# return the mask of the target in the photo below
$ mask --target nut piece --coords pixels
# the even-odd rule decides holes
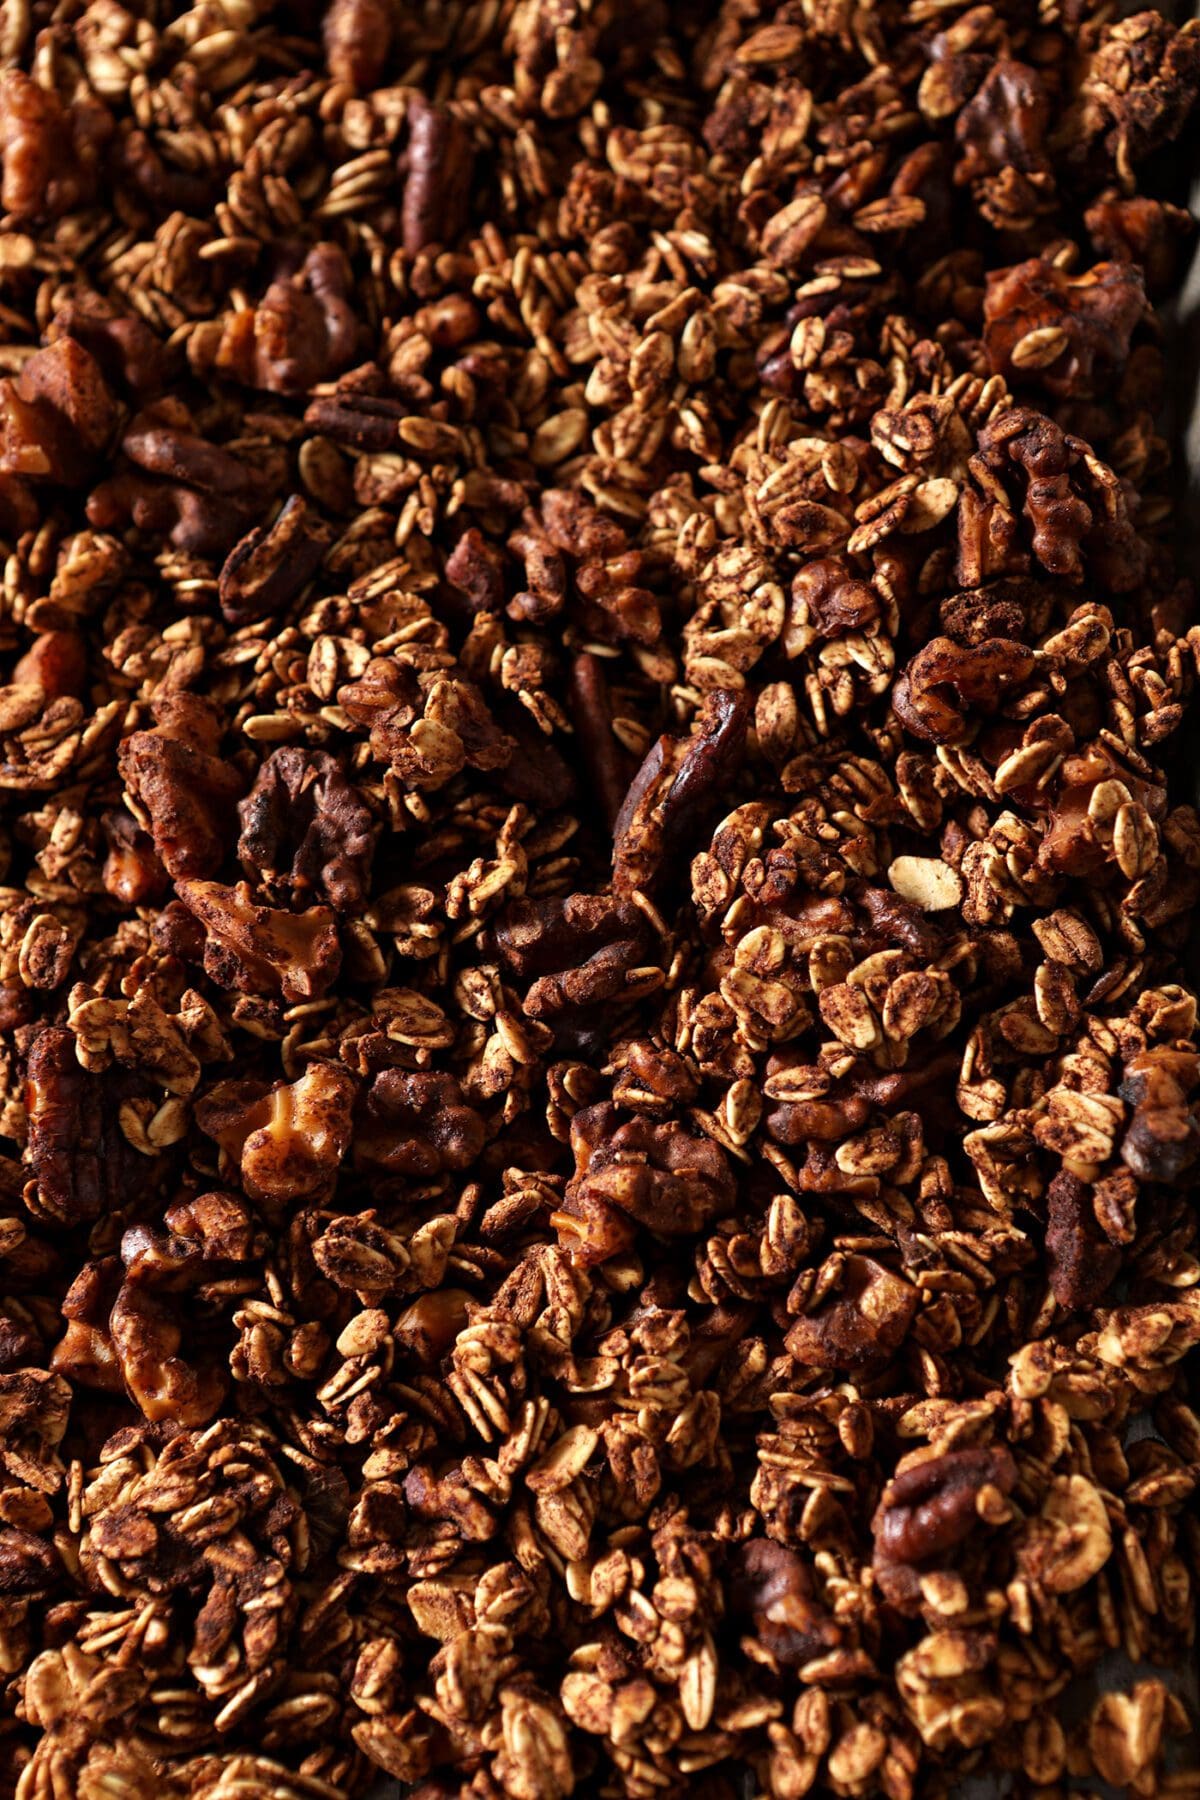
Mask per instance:
[[[358,322],[349,303],[351,272],[343,254],[334,244],[321,244],[310,250],[294,276],[272,282],[257,306],[242,307],[194,333],[188,343],[189,362],[198,374],[216,373],[255,389],[286,395],[300,394],[341,371],[353,359],[358,339]]]
[[[234,768],[219,757],[220,723],[216,709],[197,696],[168,694],[154,704],[155,727],[131,734],[120,746],[117,765],[130,794],[148,813],[155,849],[169,875],[175,879],[212,874],[220,866],[233,835],[234,805],[243,788],[242,778]]]
[[[971,647],[963,647],[939,636],[924,646],[908,665],[893,691],[893,705],[905,728],[921,739],[939,744],[960,742],[968,733],[968,711],[974,707],[985,713],[990,712],[1031,674],[1035,660],[1024,645],[1004,638],[988,638]]]
[[[0,191],[0,207],[19,218],[58,217],[90,202],[95,192],[102,148],[112,132],[112,120],[105,109],[85,93],[66,108],[51,89],[16,67],[6,67],[0,75],[0,149],[3,153],[3,185]]]
[[[999,1499],[1011,1493],[1017,1479],[1017,1467],[1007,1448],[959,1450],[926,1458],[909,1466],[887,1483],[872,1521],[875,1576],[888,1602],[904,1612],[916,1613],[922,1600],[922,1573],[928,1570],[953,1566],[949,1554],[976,1532],[985,1517],[1005,1514]]]
[[[404,249],[414,255],[433,243],[452,244],[464,225],[469,200],[474,154],[469,133],[458,117],[445,106],[432,104],[417,95],[410,104],[407,170],[402,203],[402,233]]]
[[[114,1117],[110,1090],[102,1078],[86,1073],[81,1066],[74,1035],[67,1028],[51,1026],[40,1031],[29,1052],[23,1100],[29,1127],[24,1157],[33,1179],[25,1201],[34,1215],[61,1228],[73,1229],[99,1218],[118,1195],[129,1172],[131,1155]]]
[[[110,1338],[130,1397],[146,1419],[193,1427],[204,1425],[218,1412],[227,1386],[222,1372],[211,1368],[200,1372],[178,1355],[184,1340],[183,1325],[176,1305],[127,1282],[120,1290],[109,1321]]]
[[[333,0],[324,15],[322,32],[328,69],[334,81],[347,82],[361,89],[370,89],[378,85],[388,58],[392,35],[392,11],[386,0]]]
[[[727,802],[730,784],[740,763],[750,716],[750,705],[746,695],[720,689],[706,698],[696,734],[687,740],[664,735],[653,745],[629,788],[613,828],[613,886],[619,896],[638,890],[648,894],[680,877],[680,862],[708,813]]]
[[[118,408],[93,357],[71,336],[63,336],[25,361],[17,378],[0,380],[0,475],[80,487],[93,472],[115,429]]]
[[[280,993],[289,1004],[321,997],[336,979],[342,960],[335,918],[329,909],[318,905],[297,914],[256,905],[246,881],[231,889],[213,881],[180,880],[175,884],[178,896],[205,929],[204,967],[207,974],[221,985],[247,993]]]
[[[282,613],[301,592],[318,569],[334,536],[332,529],[316,516],[302,497],[291,494],[271,526],[254,528],[229,552],[221,571],[218,587],[222,611],[229,624],[238,625]]]
[[[808,1568],[797,1552],[763,1538],[739,1546],[732,1561],[730,1590],[735,1613],[749,1620],[761,1645],[782,1667],[801,1667],[840,1645],[843,1635],[836,1621],[815,1598],[815,1585]]]
[[[658,1124],[638,1118],[619,1125],[615,1108],[606,1103],[579,1111],[571,1125],[571,1146],[575,1156],[575,1174],[565,1189],[565,1206],[551,1221],[572,1257],[585,1265],[603,1261],[632,1243],[637,1222],[663,1237],[689,1236],[717,1216],[733,1197],[734,1185],[727,1161],[717,1144],[676,1124]]]
[[[990,275],[984,305],[984,339],[994,371],[1014,381],[1034,381],[1056,395],[1088,394],[1125,367],[1133,331],[1147,310],[1142,272],[1127,262],[1100,263],[1080,275],[1070,275],[1057,266],[1036,259]]]
[[[849,1255],[842,1261],[833,1298],[825,1299],[814,1312],[802,1315],[790,1329],[785,1340],[789,1354],[804,1365],[829,1369],[854,1369],[894,1354],[904,1342],[920,1301],[916,1288],[875,1260],[861,1255]]]
[[[470,1168],[486,1141],[484,1120],[464,1103],[460,1085],[452,1076],[404,1072],[399,1069],[386,1069],[377,1074],[365,1093],[354,1135],[355,1166],[373,1171],[400,1174],[424,1179],[444,1171]]]
[[[638,997],[660,983],[661,971],[644,965],[651,948],[651,934],[645,913],[628,901],[576,893],[562,901],[521,899],[508,906],[493,929],[494,946],[506,967],[522,980],[534,976],[523,1001],[525,1014],[534,1019],[569,1022],[578,1010]]]
[[[377,830],[375,820],[335,757],[287,745],[264,758],[251,791],[237,808],[242,827],[236,850],[246,876],[269,895],[297,904],[315,896],[340,913],[358,910],[366,899]]]
[[[940,860],[913,856],[902,856],[894,859],[888,869],[888,879],[895,892],[924,912],[938,912],[957,907],[962,900],[964,889],[958,873]]]
[[[196,1105],[196,1122],[239,1166],[249,1198],[278,1204],[312,1197],[326,1190],[349,1146],[355,1084],[348,1072],[324,1063],[314,1063],[292,1084],[282,1084],[264,1094],[248,1092],[246,1082],[219,1083]]]
[[[1200,1003],[1187,950],[1200,905],[1200,814],[1185,792],[1200,624],[1173,517],[1174,281],[1190,224],[1159,157],[1200,103],[1200,27],[1098,0],[1010,5],[792,0],[335,0],[7,1],[0,11],[0,1125],[0,1800],[352,1800],[385,1781],[414,1800],[736,1800],[949,1800],[995,1768],[1021,1796],[1092,1786],[1200,1800],[1176,1747],[1185,1709],[1146,1669],[1193,1657],[1200,1437]]]
[[[174,548],[190,556],[221,559],[262,512],[270,483],[271,467],[242,460],[224,447],[211,443],[195,430],[192,418],[177,401],[160,400],[134,416],[119,442],[123,458],[117,473],[92,490],[87,503],[88,522],[102,531],[121,530],[131,524],[143,533],[165,537]]]

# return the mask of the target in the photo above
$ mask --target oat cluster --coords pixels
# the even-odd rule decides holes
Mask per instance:
[[[386,1775],[417,1800],[952,1800],[972,1774],[1001,1771],[1018,1800],[1107,1783],[1139,1799],[1196,1800],[1200,1761],[1174,1677],[1191,1653],[1197,1604],[1200,1054],[1183,959],[1200,885],[1200,820],[1168,768],[1200,662],[1193,593],[1173,564],[1161,322],[1190,221],[1164,194],[1200,76],[1200,32],[1085,0],[286,0],[10,0],[0,11],[0,792],[4,824],[0,935],[0,1796],[15,1800],[353,1800]],[[1117,1649],[1139,1666],[1088,1695],[1082,1678]]]

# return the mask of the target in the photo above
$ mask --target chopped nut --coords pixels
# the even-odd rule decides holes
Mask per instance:
[[[329,909],[317,906],[296,914],[254,904],[251,887],[245,881],[230,889],[212,881],[176,880],[176,893],[205,929],[204,967],[209,977],[221,985],[249,993],[281,993],[285,1000],[295,1002],[321,997],[336,978],[342,960],[335,921]]]
[[[902,856],[893,860],[888,870],[888,878],[892,887],[902,898],[911,902],[925,912],[939,912],[958,906],[963,896],[963,886],[958,873],[940,860],[913,856]]]
[[[167,695],[155,708],[157,725],[126,738],[120,748],[120,771],[131,794],[146,809],[157,855],[172,878],[210,874],[221,864],[231,832],[234,803],[243,785],[237,770],[218,756],[219,723],[213,708],[194,695]]]
[[[918,1294],[911,1285],[874,1260],[863,1256],[850,1256],[839,1271],[835,1296],[813,1312],[802,1316],[790,1329],[786,1341],[788,1350],[801,1364],[850,1370],[896,1352],[906,1336],[918,1304]]]
[[[243,1093],[238,1082],[218,1084],[197,1107],[197,1122],[240,1166],[247,1193],[252,1199],[281,1202],[322,1192],[333,1178],[350,1142],[350,1113],[356,1085],[346,1073],[325,1064],[314,1064],[296,1081],[256,1097]]]

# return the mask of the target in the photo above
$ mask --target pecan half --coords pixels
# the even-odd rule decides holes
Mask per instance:
[[[648,893],[679,879],[688,851],[716,806],[728,804],[731,783],[741,762],[751,710],[747,695],[721,689],[707,696],[695,732],[687,739],[664,734],[652,746],[627,792],[613,828],[613,876],[615,892],[625,894],[638,889]]]
[[[304,498],[291,494],[271,525],[254,528],[229,552],[221,571],[218,588],[223,615],[234,626],[281,613],[299,596],[321,565],[334,536],[333,530],[315,514]]]
[[[922,1460],[893,1478],[885,1487],[872,1521],[875,1575],[887,1599],[903,1611],[915,1611],[920,1603],[920,1574],[923,1569],[946,1566],[951,1554],[980,1527],[979,1498],[990,1490],[1007,1496],[1017,1483],[1017,1467],[1010,1452],[1001,1445],[993,1448],[953,1451]]]
[[[445,106],[429,102],[417,95],[409,105],[409,134],[402,205],[402,237],[405,250],[414,255],[433,243],[452,244],[459,234],[465,220],[470,194],[474,156],[470,133],[458,117]]]
[[[491,930],[495,948],[505,965],[522,980],[534,977],[523,1001],[525,1011],[532,1018],[554,1020],[582,1008],[588,1008],[644,992],[645,969],[640,966],[649,952],[651,935],[644,913],[630,902],[605,896],[576,894],[561,900],[518,900],[505,909]]]

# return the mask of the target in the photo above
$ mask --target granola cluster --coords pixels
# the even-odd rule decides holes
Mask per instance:
[[[354,1800],[388,1777],[418,1800],[949,1799],[986,1771],[1033,1800],[1104,1782],[1142,1800],[1200,1795],[1193,1723],[1178,1693],[1198,1610],[1200,1038],[1183,956],[1200,890],[1200,818],[1168,768],[1200,666],[1194,595],[1173,564],[1161,297],[1170,292],[1190,221],[1163,186],[1200,82],[1200,30],[1084,0],[196,0],[13,0],[0,11],[0,849],[0,1800]]]

